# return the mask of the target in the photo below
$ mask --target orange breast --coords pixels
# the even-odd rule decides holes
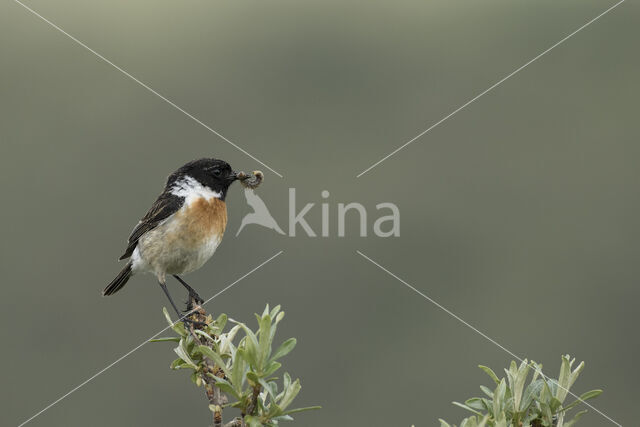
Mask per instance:
[[[194,241],[191,243],[196,245],[214,237],[222,238],[227,222],[227,216],[226,203],[220,199],[214,198],[208,200],[204,198],[200,198],[179,212],[180,220],[183,236],[188,236]]]

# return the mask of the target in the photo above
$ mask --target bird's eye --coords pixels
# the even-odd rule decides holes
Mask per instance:
[[[214,169],[212,173],[213,173],[214,176],[219,177],[221,174],[221,170],[219,169]]]

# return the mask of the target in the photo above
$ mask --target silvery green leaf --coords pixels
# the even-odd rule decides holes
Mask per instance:
[[[561,364],[560,373],[557,382],[558,387],[555,391],[554,396],[561,404],[564,401],[568,393],[569,383],[571,372],[570,360],[568,355],[561,357]]]
[[[197,369],[197,365],[196,364],[189,355],[186,349],[184,344],[184,340],[181,339],[179,344],[178,347],[174,348],[174,352],[187,364],[191,367],[195,369]]]
[[[282,343],[275,352],[271,358],[272,362],[286,355],[294,349],[298,341],[294,338],[289,338],[289,339]]]
[[[508,427],[508,423],[507,422],[505,413],[503,411],[496,420],[494,426],[497,427]]]
[[[184,326],[182,322],[174,322],[171,318],[166,308],[167,307],[163,307],[163,312],[167,321],[171,328],[173,330],[182,337],[187,337],[188,333]]]
[[[235,347],[233,344],[233,340],[238,331],[241,329],[240,325],[236,325],[228,332],[224,334],[221,334],[219,338],[220,340],[219,352],[222,354],[227,354],[235,352]]]
[[[246,364],[244,359],[242,356],[242,350],[238,350],[235,358],[232,364],[231,379],[233,384],[237,390],[241,390],[244,382],[244,377],[246,369]]]
[[[500,383],[500,381],[497,376],[492,369],[482,365],[479,365],[479,368],[483,370],[488,375],[493,379],[496,384],[496,385]]]
[[[227,366],[226,364],[220,355],[216,353],[210,348],[206,346],[201,345],[197,347],[198,352],[199,352],[214,362],[220,369],[226,370]]]
[[[551,410],[554,414],[561,408],[562,404],[562,402],[561,401],[554,397],[552,397],[549,405],[551,409]]]
[[[567,411],[582,402],[596,397],[600,395],[604,391],[597,389],[595,390],[591,390],[584,393],[579,396],[579,399],[576,400],[567,406],[563,408],[563,411]]]
[[[294,382],[289,385],[284,394],[284,395],[278,404],[284,410],[291,404],[299,392],[301,388],[300,382],[298,378]]]
[[[219,330],[223,330],[228,320],[228,318],[226,314],[223,313],[219,315],[215,322],[217,327],[221,329]]]
[[[254,386],[260,383],[260,378],[256,373],[252,371],[248,371],[246,374],[246,377],[249,381],[252,386]]]
[[[191,369],[192,368],[188,365],[186,365],[186,362],[181,358],[177,358],[171,363],[170,368],[175,370],[180,369],[187,368]]]
[[[250,427],[263,427],[263,425],[259,418],[253,416],[247,415],[244,419],[245,423]]]
[[[493,391],[488,388],[488,387],[481,385],[480,387],[481,391],[487,395],[487,396],[492,398],[493,396]]]
[[[243,399],[242,398],[241,394],[237,392],[237,391],[229,382],[224,379],[210,374],[209,376],[212,378],[216,381],[216,385],[224,392],[230,395],[239,400]]]
[[[310,407],[306,407],[291,409],[284,412],[284,414],[288,415],[305,411],[321,409],[321,406],[312,406]]]
[[[288,389],[291,383],[291,379],[290,375],[286,372],[285,373],[283,376],[283,389],[286,390]]]
[[[513,408],[514,412],[518,412],[523,410],[521,406],[523,392],[526,381],[530,367],[528,362],[525,358],[521,363],[515,375],[515,379],[514,384],[512,388],[513,402]]]
[[[213,342],[215,342],[214,338],[205,332],[201,330],[197,329],[194,328],[194,332],[198,335],[202,336],[207,339]]]
[[[582,361],[576,368],[570,375],[570,376],[567,388],[571,388],[577,379],[583,369],[585,365]]]
[[[245,331],[245,336],[243,340],[246,349],[245,354],[245,358],[251,366],[257,367],[258,361],[258,340],[254,332],[250,329],[244,324],[239,322],[235,322]]]
[[[459,402],[454,401],[452,404],[462,408],[475,414],[480,415],[482,416],[483,414],[471,407],[465,404],[463,404]]]
[[[576,414],[573,418],[573,419],[564,424],[564,427],[570,427],[574,426],[577,422],[584,414],[588,412],[587,410],[584,410],[577,413]]]
[[[259,358],[260,362],[259,367],[261,370],[264,366],[270,355],[271,351],[271,328],[272,326],[271,317],[267,314],[263,316],[260,322],[259,345]]]
[[[267,377],[274,373],[276,371],[282,366],[281,363],[274,361],[273,361],[269,363],[269,364],[266,368],[264,374],[265,377]]]
[[[276,318],[277,315],[280,311],[281,307],[282,306],[278,305],[271,310],[269,314],[272,319]]]
[[[482,404],[482,399],[474,397],[469,399],[465,401],[465,405],[469,407],[478,411],[482,411],[485,409],[483,403]]]
[[[169,313],[166,307],[163,307],[163,313],[166,319],[167,323],[171,326],[173,326],[174,322],[169,314]]]
[[[501,413],[504,407],[504,401],[506,390],[506,383],[504,379],[502,379],[499,384],[494,393],[493,400],[493,412],[494,416]]]
[[[525,390],[520,408],[521,411],[526,411],[534,400],[540,393],[543,387],[543,380],[535,380],[529,384]]]
[[[267,392],[269,396],[273,399],[275,399],[275,391],[271,388],[273,387],[262,378],[258,378],[258,383],[262,386],[263,390]]]
[[[546,423],[546,425],[551,425],[553,417],[553,415],[550,406],[545,403],[540,403],[541,414],[543,419]]]
[[[149,342],[179,342],[180,338],[176,337],[161,337],[163,338],[158,338],[149,340]]]

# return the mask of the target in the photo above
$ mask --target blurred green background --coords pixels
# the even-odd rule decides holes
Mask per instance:
[[[478,385],[490,382],[476,366],[481,363],[501,370],[511,357],[356,254],[359,249],[520,356],[544,363],[548,374],[557,374],[561,354],[570,353],[588,364],[574,392],[603,387],[606,392],[592,403],[623,425],[637,425],[638,287],[640,214],[638,121],[640,8],[635,0],[628,1],[360,179],[356,174],[615,3],[579,0],[509,1],[130,1],[28,0],[29,5],[283,174],[282,180],[11,1],[0,3],[0,164],[2,180],[0,333],[2,375],[0,425],[17,425],[163,327],[164,296],[151,276],[138,277],[112,299],[99,294],[120,268],[116,261],[131,229],[162,188],[166,176],[185,161],[209,155],[228,160],[236,170],[264,169],[267,179],[258,191],[284,229],[287,224],[287,190],[295,186],[299,203],[316,202],[307,220],[319,232],[321,191],[330,191],[332,238],[284,237],[254,225],[234,237],[242,216],[250,211],[237,184],[229,192],[229,232],[213,260],[186,280],[209,297],[281,249],[285,253],[213,301],[209,309],[249,323],[266,302],[282,304],[287,314],[279,336],[300,339],[284,366],[304,384],[297,405],[321,404],[324,410],[300,414],[296,426],[435,426],[439,416],[456,423],[465,414],[449,402],[479,394]],[[170,372],[171,346],[148,344],[33,421],[34,426],[206,426],[210,418],[202,391],[194,388],[184,372]],[[377,202],[395,202],[401,210],[400,238],[357,237],[357,222],[351,217],[345,238],[335,237],[337,202],[359,201],[369,209],[371,231]],[[611,425],[591,410],[581,426]],[[170,282],[171,291],[184,300],[179,284]]]

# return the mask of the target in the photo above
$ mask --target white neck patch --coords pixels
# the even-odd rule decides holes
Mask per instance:
[[[212,190],[209,188],[201,184],[196,180],[189,176],[185,176],[176,182],[169,192],[174,195],[185,198],[185,202],[187,205],[200,198],[204,198],[207,200],[214,198],[221,198],[221,194]]]

